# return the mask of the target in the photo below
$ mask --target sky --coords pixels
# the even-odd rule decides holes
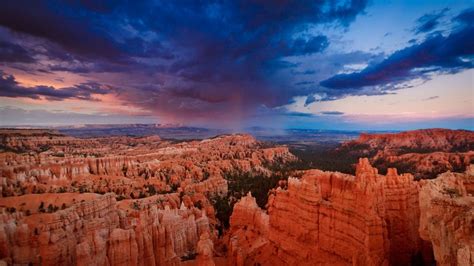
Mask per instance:
[[[207,1],[91,1],[7,1],[0,2],[0,126],[19,125],[63,125],[137,123],[178,124],[240,130],[248,127],[333,129],[350,130],[403,130],[434,127],[474,129],[474,8],[471,0],[441,1],[382,0],[312,1],[299,0]]]

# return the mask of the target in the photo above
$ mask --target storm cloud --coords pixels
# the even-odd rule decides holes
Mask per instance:
[[[322,111],[321,114],[326,115],[343,115],[344,113],[345,112],[335,111]]]
[[[329,78],[320,82],[321,86],[330,89],[329,91],[338,95],[351,94],[355,94],[369,87],[376,94],[382,94],[395,89],[406,87],[401,85],[416,79],[429,79],[431,74],[453,74],[464,70],[473,68],[472,56],[474,55],[474,29],[472,16],[467,15],[473,11],[467,10],[458,16],[456,20],[461,24],[457,29],[447,35],[443,35],[440,33],[429,35],[424,41],[412,45],[397,51],[390,55],[382,61],[378,63],[372,64],[360,71],[347,74],[339,74]]]
[[[53,101],[59,101],[67,99],[96,100],[93,96],[94,94],[98,94],[102,95],[110,93],[116,89],[109,86],[105,86],[94,82],[84,83],[79,84],[72,87],[56,88],[49,86],[43,86],[25,87],[19,84],[12,75],[5,74],[4,72],[0,71],[0,97],[21,98],[25,98],[38,99],[42,98]]]
[[[344,29],[366,8],[366,0],[347,0],[336,4],[331,1],[207,1],[203,2],[159,1],[99,1],[29,1],[23,2],[5,1],[0,9],[0,25],[10,31],[4,34],[8,40],[14,39],[25,46],[9,46],[7,52],[0,50],[0,60],[16,63],[31,63],[30,66],[14,66],[36,72],[40,63],[43,71],[63,71],[77,74],[122,73],[118,82],[125,88],[118,96],[129,103],[154,112],[159,115],[177,118],[239,113],[244,116],[261,106],[275,107],[290,103],[295,95],[304,95],[306,91],[277,76],[280,71],[293,68],[298,65],[287,61],[287,57],[302,57],[323,52],[330,44],[327,37],[321,34],[308,34],[307,29],[313,25],[332,23]],[[88,90],[72,88],[58,90],[48,87],[41,87],[25,90],[17,85],[2,92],[3,96],[13,95],[33,98],[42,96],[57,100],[69,97],[90,99]],[[34,64],[33,59],[37,54],[46,57],[48,61]],[[41,49],[29,45],[31,37],[37,41]],[[305,70],[305,74],[313,73]]]
[[[331,51],[331,35],[316,29],[323,27],[345,31],[367,7],[367,0],[319,1],[249,1],[150,1],[31,1],[3,1],[0,5],[0,69],[0,97],[18,97],[53,100],[76,99],[91,101],[98,100],[94,95],[112,94],[123,103],[151,112],[164,120],[183,121],[237,119],[252,116],[260,108],[276,109],[293,103],[297,96],[306,97],[305,106],[320,100],[338,99],[350,95],[376,95],[393,93],[393,86],[400,86],[414,79],[428,79],[432,73],[455,73],[472,67],[473,42],[472,13],[466,11],[455,18],[456,27],[448,34],[431,34],[421,41],[388,55],[358,51]],[[45,73],[59,73],[55,78],[65,73],[87,78],[87,82],[60,88],[48,86],[25,87],[18,83],[10,69],[41,75]],[[432,32],[446,14],[443,10],[428,15],[417,22],[417,32]],[[341,72],[349,64],[361,64],[367,68],[352,73]],[[319,58],[311,65],[303,66],[301,62]]]
[[[444,17],[446,12],[450,10],[447,8],[442,9],[442,10],[424,15],[417,20],[417,24],[413,31],[418,34],[423,33],[429,32],[435,29],[439,24],[439,20],[443,17]]]

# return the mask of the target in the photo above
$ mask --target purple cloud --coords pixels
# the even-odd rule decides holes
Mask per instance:
[[[114,92],[116,89],[112,87],[103,85],[93,82],[83,83],[70,87],[66,87],[57,89],[51,86],[43,86],[25,87],[21,85],[16,81],[14,76],[6,74],[0,70],[0,97],[19,98],[26,98],[37,99],[44,98],[53,101],[59,101],[67,99],[96,100],[93,96],[95,94],[100,94],[102,95]]]

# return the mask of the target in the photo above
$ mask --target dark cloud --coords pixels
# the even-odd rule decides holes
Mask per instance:
[[[433,30],[438,26],[440,18],[444,17],[444,16],[447,11],[449,11],[449,8],[444,8],[444,9],[428,14],[423,15],[422,17],[418,18],[416,27],[413,30],[416,34],[429,32]]]
[[[110,13],[106,15],[93,8],[84,1],[42,1],[29,0],[20,2],[10,1],[2,2],[0,10],[0,25],[19,33],[42,38],[58,45],[68,53],[72,53],[75,57],[98,58],[113,60],[127,60],[129,56],[147,56],[154,55],[161,47],[158,41],[149,47],[143,38],[136,36],[121,35],[121,31],[113,32],[128,17],[121,18],[115,17],[119,14]]]
[[[9,38],[17,40],[19,44],[15,52],[28,51],[27,55],[33,58],[41,58],[40,62],[19,66],[30,72],[36,72],[40,69],[52,72],[69,72],[77,74],[97,76],[102,73],[119,73],[114,81],[124,88],[117,96],[131,104],[173,119],[201,117],[245,115],[262,105],[272,107],[291,103],[294,96],[307,95],[309,90],[280,75],[282,70],[295,70],[299,65],[293,58],[304,57],[323,52],[330,44],[326,35],[308,33],[311,26],[328,23],[337,27],[346,27],[365,9],[367,0],[317,1],[304,0],[292,1],[236,1],[230,0],[220,1],[42,1],[5,1],[0,7],[0,25],[12,32]],[[56,89],[20,90],[30,97],[41,97],[37,94],[57,94]],[[17,63],[27,63],[27,57],[8,57]],[[314,74],[315,70],[301,70],[302,75]],[[71,94],[78,93],[70,89]]]
[[[432,100],[437,99],[440,97],[438,96],[430,96],[432,97],[428,97],[421,100],[424,101],[428,101]]]
[[[66,87],[57,89],[51,86],[43,86],[25,87],[21,85],[16,81],[14,76],[6,74],[0,70],[0,97],[23,98],[28,98],[37,99],[44,98],[53,101],[59,101],[67,99],[96,100],[93,97],[94,94],[99,94],[104,95],[113,92],[115,89],[111,87],[92,82],[79,84],[72,87]]]
[[[10,42],[0,40],[0,62],[12,62],[31,63],[35,62],[35,59],[31,56],[29,52],[21,46]]]
[[[327,37],[321,35],[293,37],[312,23],[338,22],[344,25],[352,21],[365,5],[357,4],[352,1],[347,4],[325,10],[325,5],[311,1],[265,2],[244,2],[226,1],[219,3],[181,7],[170,4],[164,7],[164,16],[153,17],[145,23],[151,26],[156,32],[160,32],[174,48],[189,56],[176,58],[166,72],[177,77],[173,84],[165,84],[157,97],[148,97],[147,108],[163,107],[156,111],[174,116],[178,115],[191,117],[196,116],[217,115],[227,108],[227,114],[237,113],[244,115],[260,105],[274,107],[289,103],[295,95],[299,95],[303,92],[287,82],[275,76],[280,70],[294,68],[299,65],[284,59],[290,56],[305,56],[323,51],[328,45]],[[345,15],[341,15],[344,8],[352,10]],[[131,97],[141,102],[141,97]],[[330,12],[337,8],[339,12]]]
[[[306,55],[315,53],[323,51],[328,45],[328,40],[326,36],[318,35],[320,36],[312,37],[308,40],[302,39],[296,39],[291,45],[285,53],[282,53],[283,56],[293,56]]]
[[[312,103],[316,102],[317,100],[315,96],[313,95],[309,95],[306,99],[304,105],[306,107]]]
[[[321,114],[326,115],[343,115],[344,113],[345,112],[335,111],[325,111],[321,112]]]
[[[69,6],[61,4],[59,1],[33,1],[22,1],[24,2],[7,1],[3,2],[0,11],[0,24],[15,31],[47,39],[62,46],[72,52],[88,55],[113,57],[117,56],[121,53],[111,40],[110,36],[104,32],[102,32],[94,26],[95,17],[88,17],[84,9],[76,10]]]
[[[474,8],[470,8],[463,11],[453,19],[456,23],[457,22],[467,25],[472,25],[474,22]]]
[[[294,71],[293,69],[292,74],[299,75],[311,75],[316,73],[316,71],[314,70],[310,70],[298,71]]]
[[[294,112],[285,112],[284,114],[285,116],[296,117],[314,117],[315,115],[311,113]]]
[[[350,94],[357,94],[361,93],[366,95],[375,94],[375,95],[387,93],[392,90],[409,87],[408,82],[416,79],[420,79],[424,80],[429,79],[432,74],[437,73],[454,74],[466,69],[474,68],[472,58],[474,54],[474,28],[473,24],[466,24],[447,35],[435,34],[429,36],[423,41],[395,52],[379,63],[373,63],[361,71],[348,74],[339,74],[329,78],[320,82],[320,85],[326,88],[326,92],[333,95],[337,98]]]

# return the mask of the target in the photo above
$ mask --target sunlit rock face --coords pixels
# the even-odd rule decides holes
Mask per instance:
[[[225,193],[228,187],[222,173],[235,170],[268,172],[265,165],[294,160],[294,156],[289,153],[287,147],[263,148],[251,135],[227,135],[205,140],[176,143],[162,140],[158,137],[133,138],[129,137],[119,137],[88,139],[80,139],[58,135],[48,135],[44,137],[46,133],[25,131],[26,133],[14,131],[14,133],[4,134],[3,139],[21,138],[22,142],[6,142],[3,149],[10,151],[0,153],[0,176],[2,180],[2,196],[11,196],[42,192],[74,192],[80,189],[83,191],[101,193],[113,192],[126,198],[138,197],[145,187],[161,192],[170,192],[178,187],[187,192],[194,191],[198,193],[210,191],[217,193]],[[35,142],[36,138],[46,138],[41,143],[41,151],[36,151],[36,146],[23,143]],[[62,142],[65,137],[68,142]]]
[[[75,265],[172,265],[180,262],[180,257],[193,252],[201,234],[209,232],[209,222],[207,216],[202,212],[196,209],[160,209],[156,203],[148,202],[142,205],[140,200],[129,200],[128,204],[118,205],[113,194],[97,195],[91,194],[89,199],[74,204],[70,207],[53,213],[41,213],[25,216],[21,213],[7,214],[2,214],[0,226],[0,253],[3,260],[11,264]]]
[[[433,243],[433,247],[434,255],[438,265],[474,265],[474,166],[471,166],[464,174],[454,173],[444,173],[434,180],[425,181],[420,192],[420,207],[421,211],[420,226],[420,234],[422,238]]]
[[[224,176],[226,172],[233,171],[270,173],[269,165],[295,160],[286,147],[265,148],[250,135],[228,135],[200,141],[175,142],[163,140],[156,136],[136,138],[130,137],[112,137],[81,139],[65,136],[55,132],[35,130],[1,131],[0,176],[1,185],[0,212],[0,261],[10,264],[75,265],[179,265],[184,260],[195,257],[198,265],[213,265],[214,242],[217,238],[215,211],[209,199],[227,193],[228,186]]]
[[[208,233],[205,233],[201,234],[200,239],[197,245],[197,265],[200,266],[214,266],[215,264],[213,259],[214,249],[212,240],[209,238],[209,234]]]
[[[268,214],[257,207],[253,198],[249,195],[236,204],[231,220],[231,228],[229,233],[230,261],[235,265],[249,265],[256,263],[267,265],[408,265],[417,255],[423,256],[424,246],[430,246],[420,238],[418,232],[420,212],[418,202],[419,185],[410,174],[398,175],[395,169],[390,169],[386,176],[379,175],[376,168],[371,167],[367,159],[360,159],[355,176],[338,173],[315,170],[306,171],[301,179],[289,178],[287,189],[276,189],[268,202]],[[425,259],[429,260],[428,254]]]
[[[432,129],[425,129],[421,130],[408,131],[394,134],[361,134],[358,140],[359,142],[368,144],[374,148],[383,146],[386,151],[396,152],[397,150],[405,148],[420,149],[445,150],[447,151],[461,149],[473,149],[472,144],[474,140],[474,132],[466,130],[433,129]]]
[[[263,210],[259,208],[254,197],[250,193],[241,199],[234,207],[230,222],[229,243],[228,260],[231,265],[245,265],[255,263],[261,260],[256,258],[256,254],[261,255],[262,250],[268,246],[269,242],[268,237],[269,221],[269,217]],[[266,259],[262,257],[261,259]]]
[[[388,168],[383,176],[366,158],[358,160],[354,175],[316,170],[292,171],[297,177],[278,181],[278,188],[271,190],[266,210],[261,209],[250,193],[235,204],[228,231],[220,238],[217,229],[220,225],[211,198],[227,194],[229,188],[226,173],[260,172],[263,178],[272,174],[272,167],[296,160],[286,147],[267,147],[248,135],[226,135],[200,141],[175,142],[164,140],[156,136],[139,138],[121,137],[78,139],[52,132],[34,131],[7,133],[1,131],[4,140],[0,157],[0,263],[16,264],[73,265],[217,265],[221,263],[233,265],[405,265],[420,263],[446,265],[471,265],[473,261],[473,167],[464,173],[443,173],[437,179],[416,181],[412,174],[401,174],[394,168]],[[396,150],[431,145],[453,150],[469,144],[471,133],[462,131],[456,133],[433,130],[429,138],[416,139],[419,133],[410,133],[397,140],[391,135],[376,138],[361,136],[362,140],[379,149],[385,146],[383,153],[408,161],[419,160],[420,167],[433,167],[431,159],[443,164],[443,156],[467,156],[462,165],[471,161],[470,152],[438,152],[397,154]],[[468,140],[458,141],[456,135]]]
[[[434,178],[439,174],[448,171],[453,171],[462,172],[472,163],[474,163],[474,131],[439,129],[426,129],[390,134],[363,134],[356,140],[345,143],[339,150],[342,152],[352,153],[361,157],[369,157],[371,163],[380,169],[384,169],[392,167],[398,168],[399,172],[406,172],[411,173],[418,178]]]

